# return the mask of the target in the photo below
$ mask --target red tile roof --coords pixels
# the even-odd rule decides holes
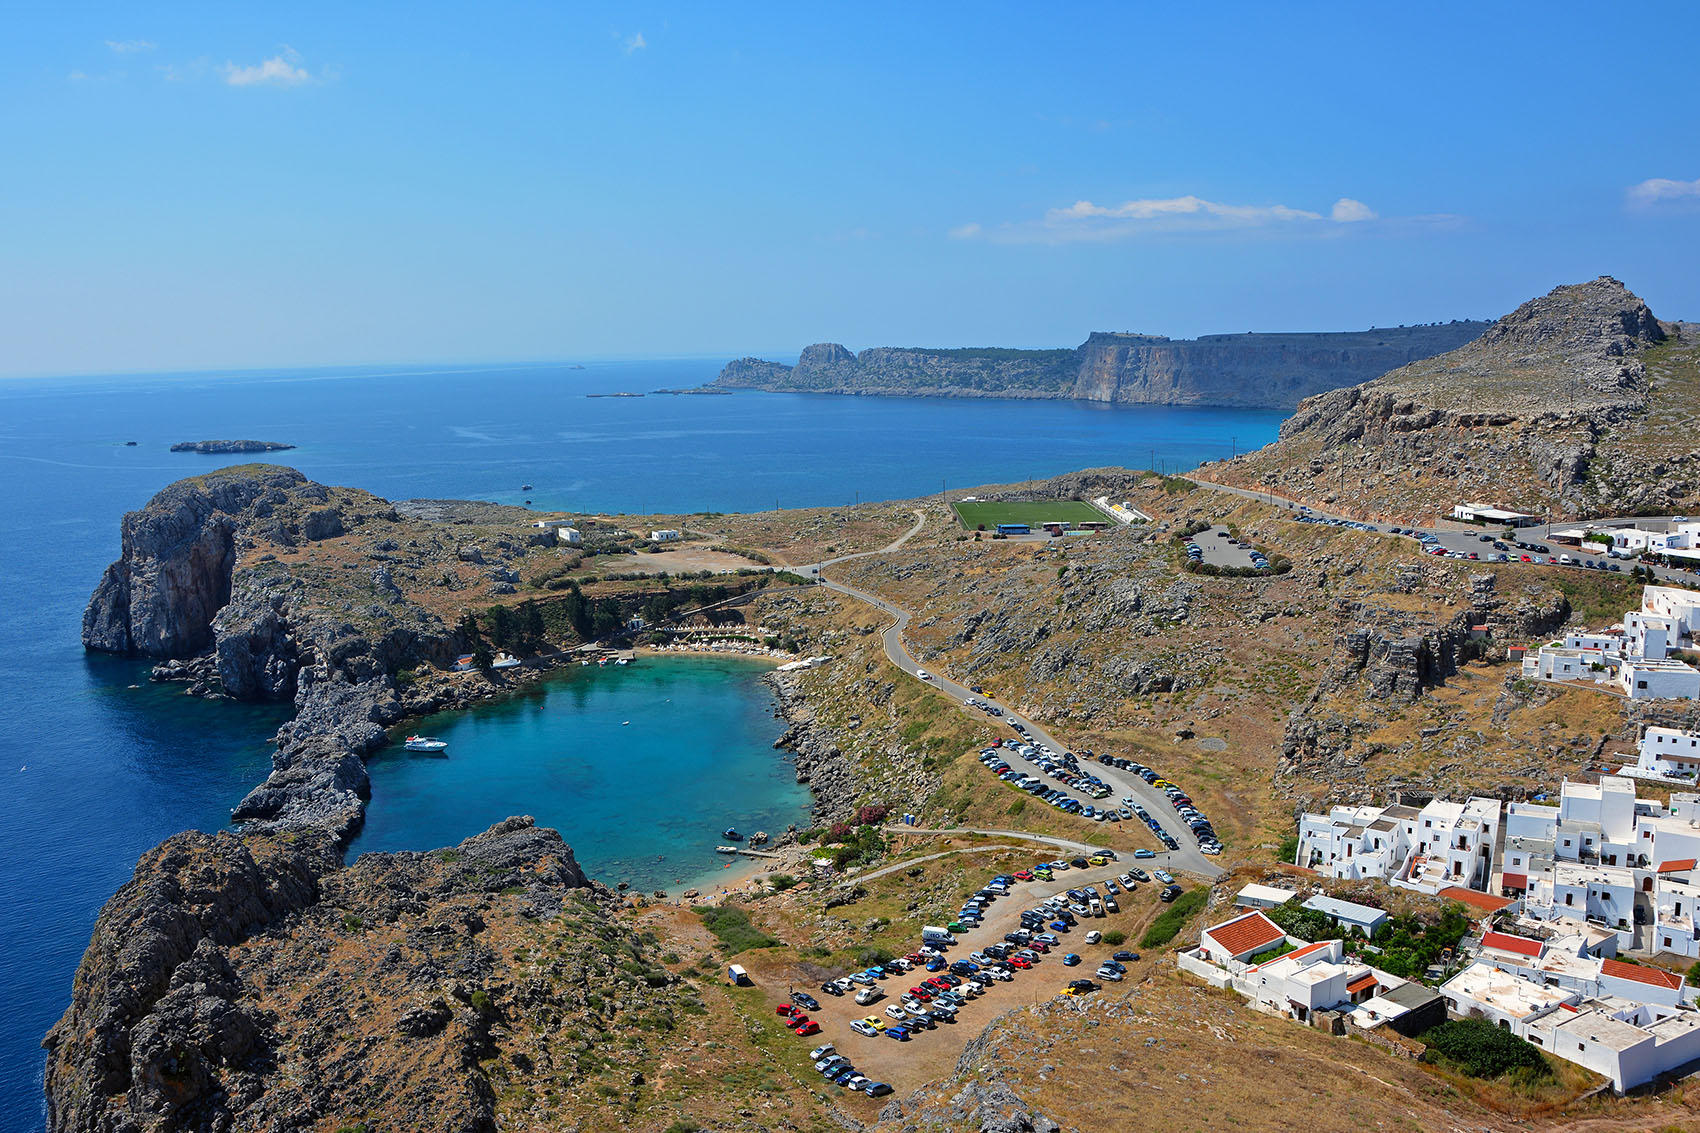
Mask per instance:
[[[1658,872],[1684,872],[1693,870],[1696,866],[1696,859],[1680,859],[1661,863],[1658,867]]]
[[[1204,931],[1208,936],[1231,956],[1239,956],[1279,942],[1285,937],[1284,931],[1260,912],[1251,912]]]
[[[1499,911],[1512,903],[1510,900],[1493,896],[1483,892],[1461,887],[1453,886],[1444,888],[1439,891],[1439,896],[1461,902],[1490,913]],[[1508,884],[1512,875],[1506,875]],[[1526,883],[1526,874],[1521,880]]]
[[[1681,988],[1683,982],[1680,976],[1660,969],[1639,965],[1630,964],[1611,959],[1604,959],[1602,963],[1602,975],[1624,979],[1673,990]]]
[[[1524,873],[1505,872],[1502,876],[1502,883],[1505,887],[1525,889],[1528,887],[1528,875]]]
[[[1347,983],[1346,988],[1349,995],[1356,995],[1361,991],[1376,986],[1378,981],[1374,973],[1367,973]]]
[[[1332,942],[1326,941],[1321,941],[1308,944],[1298,949],[1282,958],[1297,958],[1305,956],[1327,947]]]
[[[1482,947],[1538,958],[1542,948],[1541,941],[1491,931],[1484,934],[1482,941]]]

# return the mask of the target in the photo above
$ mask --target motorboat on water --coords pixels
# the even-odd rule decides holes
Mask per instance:
[[[729,840],[734,841],[741,841],[743,836],[734,828],[728,828],[723,831],[723,836]]]
[[[446,751],[447,743],[436,738],[416,735],[411,735],[406,738],[404,746],[405,750],[412,752],[431,753],[440,753]]]
[[[738,852],[737,847],[728,845],[716,846],[716,852],[721,854],[732,855]]]

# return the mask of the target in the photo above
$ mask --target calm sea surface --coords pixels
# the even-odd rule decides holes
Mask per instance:
[[[470,497],[564,509],[645,511],[748,510],[902,497],[1110,464],[1178,470],[1274,439],[1279,412],[1196,409],[1108,409],[1064,403],[820,397],[746,393],[728,397],[585,398],[584,393],[684,387],[712,379],[722,359],[560,366],[362,369],[0,382],[0,781],[6,784],[0,829],[0,1129],[41,1126],[41,1037],[67,1004],[71,978],[101,904],[129,877],[138,854],[178,830],[221,828],[232,805],[265,774],[283,707],[206,704],[147,683],[145,664],[83,655],[79,618],[100,572],[119,552],[119,519],[175,478],[243,460],[167,453],[172,441],[246,436],[298,444],[276,458],[321,481],[358,486],[388,497]],[[448,760],[377,757],[367,826],[352,850],[428,848],[456,841],[513,812],[559,827],[590,872],[650,889],[711,872],[722,827],[781,829],[806,813],[807,799],[770,743],[780,731],[756,665],[668,658],[617,670],[580,670],[503,705],[431,720],[426,726],[453,743]]]

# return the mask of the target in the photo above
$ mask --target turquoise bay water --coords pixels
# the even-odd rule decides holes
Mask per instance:
[[[727,397],[586,398],[585,393],[681,388],[712,380],[723,359],[589,365],[339,369],[0,382],[0,774],[6,787],[0,822],[0,1130],[42,1126],[40,1037],[66,1006],[72,975],[102,904],[131,876],[138,854],[177,831],[223,829],[231,806],[267,772],[270,739],[287,708],[203,703],[146,683],[146,665],[82,654],[79,618],[102,569],[118,555],[121,517],[174,479],[248,459],[167,453],[173,441],[242,436],[297,444],[272,458],[328,483],[358,486],[388,497],[470,497],[556,508],[620,511],[756,510],[908,496],[1105,465],[1186,467],[1273,440],[1282,414],[1268,411],[1100,407],[1061,402],[959,401],[741,393]],[[704,674],[656,662],[550,687],[522,700],[429,725],[456,735],[447,765],[431,768],[377,759],[367,829],[354,849],[444,846],[515,812],[562,826],[588,869],[607,880],[669,885],[727,827],[781,829],[803,802],[785,761],[767,747],[777,733],[764,690],[744,675]],[[755,776],[720,796],[689,770],[705,758]],[[675,692],[655,696],[643,683],[675,671]],[[731,807],[729,798],[761,799],[774,816]],[[583,702],[579,746],[570,723]]]
[[[714,852],[726,827],[777,834],[789,824],[808,825],[810,795],[772,744],[784,729],[761,677],[771,665],[716,657],[642,657],[628,666],[575,667],[498,704],[426,718],[410,729],[449,742],[444,757],[409,754],[394,744],[369,762],[375,804],[349,853],[448,846],[518,812],[561,830],[587,873],[610,886],[623,880],[639,891],[688,885],[711,888],[727,859]]]

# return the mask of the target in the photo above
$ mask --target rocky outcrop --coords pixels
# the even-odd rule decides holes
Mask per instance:
[[[122,524],[122,557],[107,568],[85,611],[82,642],[90,650],[165,658],[186,656],[211,645],[213,618],[228,603],[236,555],[235,536],[244,519],[260,517],[285,500],[288,492],[308,483],[296,470],[246,466],[176,482],[158,493],[143,509],[126,514]]]
[[[46,1038],[48,1127],[54,1133],[127,1133],[187,1129],[311,1130],[349,1127],[376,1115],[418,1129],[494,1130],[496,1096],[478,1060],[497,1054],[531,1011],[552,1018],[583,1010],[576,979],[554,984],[523,967],[492,929],[557,917],[575,893],[592,900],[577,913],[592,913],[605,894],[593,888],[559,834],[524,817],[507,820],[451,849],[432,854],[371,854],[341,869],[329,838],[182,834],[143,856],[133,879],[105,906],[76,978],[72,1004]],[[595,989],[619,988],[617,973],[598,973]],[[621,989],[634,1011],[642,1005],[639,993]],[[669,992],[649,988],[646,996],[664,1002]],[[623,943],[615,958],[639,956]]]
[[[1446,512],[1460,501],[1481,501],[1533,512],[1617,514],[1686,508],[1700,493],[1700,457],[1687,430],[1689,386],[1678,374],[1662,377],[1648,372],[1649,352],[1673,342],[1680,328],[1662,325],[1642,300],[1614,278],[1602,277],[1584,284],[1561,286],[1501,318],[1476,340],[1444,354],[1404,366],[1370,382],[1315,395],[1300,403],[1273,446],[1226,464],[1207,466],[1210,476],[1375,515],[1408,518]]]
[[[817,344],[804,349],[795,367],[748,357],[728,364],[714,383],[719,387],[855,394],[1074,399],[1117,404],[1180,404],[1289,408],[1309,394],[1362,382],[1387,370],[1455,348],[1475,337],[1487,324],[1476,322],[1341,333],[1217,335],[1187,341],[1137,334],[1093,333],[1079,348],[1054,350],[871,348],[857,355],[837,344]]]
[[[223,455],[228,454],[251,454],[289,450],[297,447],[291,444],[247,439],[239,440],[208,440],[176,443],[170,446],[170,452],[191,452],[201,454]]]
[[[775,741],[774,747],[792,752],[797,782],[808,784],[813,798],[812,811],[818,822],[828,823],[847,819],[855,810],[864,791],[859,776],[828,729],[819,723],[814,709],[798,686],[798,678],[792,674],[773,673],[763,678],[776,694],[779,714],[788,724],[787,730]]]

